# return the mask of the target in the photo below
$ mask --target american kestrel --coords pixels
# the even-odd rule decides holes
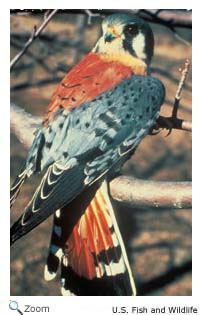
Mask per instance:
[[[108,180],[131,156],[140,142],[150,131],[159,115],[160,108],[163,102],[165,91],[162,83],[156,78],[150,76],[148,67],[153,56],[154,40],[152,30],[148,24],[137,16],[130,14],[113,14],[104,19],[102,25],[102,34],[92,51],[88,54],[66,75],[58,86],[52,97],[41,127],[37,131],[34,141],[28,155],[23,169],[16,179],[11,189],[11,205],[14,202],[24,181],[35,173],[44,173],[42,179],[33,196],[20,217],[11,228],[11,244],[30,231],[52,214],[54,214],[54,221],[50,248],[44,275],[46,280],[52,280],[56,275],[59,265],[61,265],[61,291],[63,295],[75,294],[80,295],[135,295],[136,291],[134,281],[124,245],[115,216],[108,191]]]

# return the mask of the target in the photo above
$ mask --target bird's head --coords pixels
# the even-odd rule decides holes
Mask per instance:
[[[141,19],[135,15],[131,14],[120,14],[116,13],[105,18],[102,24],[102,29],[103,33],[101,37],[98,41],[92,52],[107,54],[118,54],[125,55],[125,54],[141,60],[147,65],[149,65],[151,61],[153,54],[154,44],[154,40],[153,33],[148,23]]]

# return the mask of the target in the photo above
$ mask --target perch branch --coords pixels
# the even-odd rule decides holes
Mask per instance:
[[[33,42],[40,34],[50,21],[57,12],[58,11],[57,9],[53,10],[49,13],[47,17],[46,15],[45,18],[43,22],[37,30],[36,25],[34,28],[32,34],[28,40],[25,44],[23,48],[11,61],[10,66],[10,70],[12,70],[15,65],[21,58],[25,53],[31,45]]]
[[[191,183],[187,182],[161,182],[140,180],[130,177],[120,176],[112,181],[110,185],[111,193],[113,199],[133,206],[142,207],[153,207],[178,209],[183,208],[191,208]],[[42,121],[41,119],[30,114],[29,114],[15,104],[11,103],[11,130],[17,137],[26,149],[30,147],[34,138],[34,132],[40,125]]]
[[[187,208],[191,208],[192,203],[191,190],[191,182],[169,182],[145,180],[137,179],[132,177],[124,176],[119,176],[113,180],[110,184],[110,189],[113,199],[126,204],[141,208],[147,208],[151,207],[158,208],[169,208],[178,209]]]

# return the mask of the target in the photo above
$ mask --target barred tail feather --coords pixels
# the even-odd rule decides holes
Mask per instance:
[[[47,281],[54,278],[60,264],[61,266],[61,295],[136,295],[135,285],[129,264],[125,248],[108,194],[106,181],[104,182],[94,196],[85,209],[84,213],[78,218],[71,230],[66,233],[67,225],[66,219],[69,219],[69,208],[67,207],[56,214],[54,220],[54,225],[48,258],[44,274]]]
[[[135,296],[136,294],[136,288],[132,273],[128,259],[124,243],[118,226],[114,212],[110,199],[108,192],[107,185],[105,182],[103,188],[105,192],[104,196],[105,196],[107,203],[107,204],[109,207],[110,216],[114,226],[115,232],[117,236],[122,252],[123,259],[128,273],[130,283],[132,290],[133,295]]]

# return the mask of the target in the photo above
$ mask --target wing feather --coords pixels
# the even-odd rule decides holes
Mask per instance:
[[[73,68],[64,78],[58,86],[52,98],[48,108],[47,113],[44,119],[44,124],[46,124],[50,121],[60,105],[66,108],[70,109],[78,106],[86,102],[91,101],[101,94],[114,87],[126,78],[132,76],[132,69],[118,62],[104,61],[99,54],[90,53],[84,57],[82,61]]]
[[[161,82],[157,79],[150,77],[133,76],[133,77],[126,79],[116,87],[103,94],[92,101],[81,105],[70,112],[65,109],[60,109],[58,115],[50,122],[48,126],[43,126],[38,133],[28,156],[26,167],[28,172],[47,170],[39,186],[21,218],[16,222],[12,228],[12,241],[14,241],[31,230],[59,208],[69,203],[89,186],[99,179],[106,175],[110,169],[129,158],[131,153],[143,138],[149,131],[159,114],[160,107],[163,101],[164,95],[164,88]],[[45,140],[51,138],[51,144],[49,149],[49,142]]]

